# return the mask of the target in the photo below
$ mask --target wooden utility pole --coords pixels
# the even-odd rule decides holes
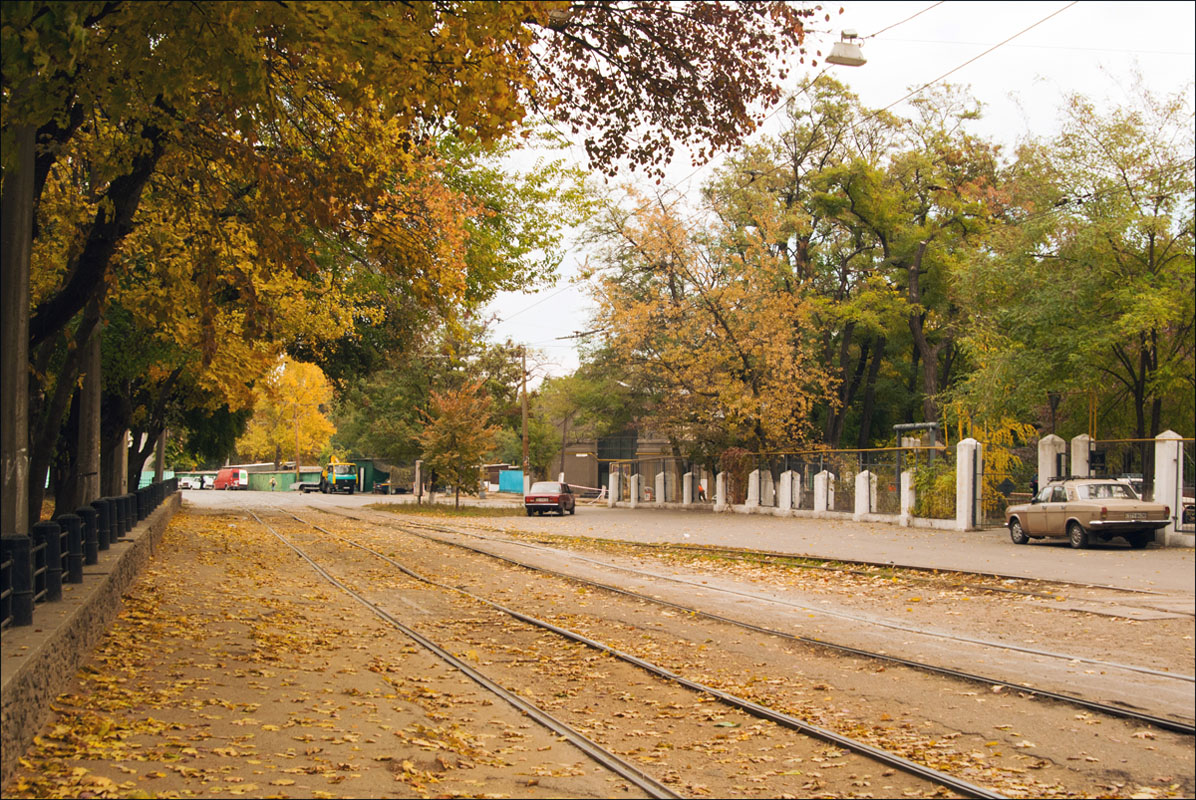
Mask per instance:
[[[527,376],[526,359],[526,346],[520,345],[522,361],[522,469],[525,486],[528,481],[529,459],[528,436]]]

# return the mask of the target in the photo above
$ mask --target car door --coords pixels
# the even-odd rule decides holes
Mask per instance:
[[[562,507],[567,511],[572,510],[575,506],[575,497],[570,486],[567,484],[562,484]]]
[[[1020,520],[1024,531],[1038,535],[1044,535],[1046,531],[1046,513],[1047,503],[1051,497],[1052,487],[1044,487],[1026,509]]]
[[[1060,536],[1066,534],[1067,510],[1067,496],[1065,488],[1061,486],[1053,486],[1049,501],[1044,504],[1045,508],[1044,533],[1054,536]]]

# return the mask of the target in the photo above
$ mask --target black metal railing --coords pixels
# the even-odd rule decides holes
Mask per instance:
[[[80,583],[84,581],[83,566],[98,564],[100,551],[107,550],[179,489],[177,479],[169,479],[120,496],[101,498],[74,511],[57,514],[53,520],[37,522],[29,534],[4,534],[0,540],[0,630],[32,624],[35,607],[39,603],[61,601],[63,583]]]

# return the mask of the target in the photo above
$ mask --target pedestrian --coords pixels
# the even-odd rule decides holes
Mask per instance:
[[[274,477],[271,477],[270,481],[270,485],[271,491],[275,491],[276,485],[276,481]]]
[[[698,497],[699,501],[704,502],[706,498],[704,486],[699,482],[697,484],[697,489]]]
[[[1031,479],[1030,484],[1030,490],[1031,498],[1037,497],[1039,486],[1038,479],[1036,476]]]

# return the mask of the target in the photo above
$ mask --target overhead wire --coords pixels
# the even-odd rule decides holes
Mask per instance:
[[[939,76],[925,83],[884,107],[876,110],[854,123],[845,131],[845,135],[852,133],[859,126],[930,87],[1046,22],[1077,4],[1079,0],[1073,0],[1067,4]],[[777,108],[762,118],[756,130],[760,130],[763,124],[787,107],[798,97],[808,92],[828,70],[828,65],[812,80],[807,82],[800,90],[778,104]],[[662,195],[674,190],[714,162],[711,158],[658,194],[656,199],[646,201],[630,213],[635,214],[647,209],[654,202],[659,202]],[[942,4],[946,0],[940,0],[910,16],[863,38],[872,38],[916,18]],[[537,306],[576,285],[571,283],[555,292],[503,318],[499,322],[504,322]],[[688,217],[690,221],[707,212],[698,211]]]

